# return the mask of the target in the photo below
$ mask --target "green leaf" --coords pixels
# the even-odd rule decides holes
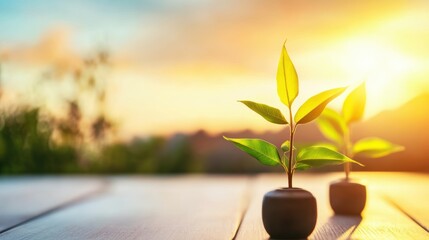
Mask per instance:
[[[319,167],[327,165],[337,165],[345,163],[355,163],[359,165],[364,166],[363,165],[355,161],[340,153],[330,149],[324,147],[314,146],[304,148],[298,153],[297,158],[297,162],[306,164],[312,167]]]
[[[395,152],[403,151],[405,147],[398,145],[394,144],[388,141],[378,138],[366,138],[360,140],[354,144],[353,149],[353,153],[356,154],[360,154],[369,157],[373,158],[377,158],[385,156]]]
[[[281,149],[285,152],[288,152],[290,149],[290,141],[288,140],[286,141],[281,145]]]
[[[285,152],[288,152],[290,149],[290,142],[291,141],[287,140],[281,145],[281,149]],[[293,146],[293,150],[296,150],[295,146],[294,148]]]
[[[299,162],[297,164],[296,162],[294,169],[297,170],[306,170],[312,167],[311,165],[306,164]]]
[[[238,101],[244,104],[251,109],[260,115],[265,119],[270,122],[277,124],[288,124],[288,123],[283,115],[280,111],[279,109],[263,104],[250,101]]]
[[[328,90],[320,93],[308,99],[298,110],[295,116],[295,122],[298,124],[308,123],[318,117],[323,111],[328,103],[341,94],[347,88],[343,87],[341,88],[337,88]]]
[[[366,100],[366,91],[365,82],[361,84],[350,93],[345,100],[343,106],[342,111],[345,122],[348,124],[352,122],[360,120],[363,116],[365,108]]]
[[[339,152],[340,151],[338,146],[332,143],[328,142],[318,142],[311,145],[314,146],[315,146],[327,148],[332,150],[335,151]]]
[[[283,45],[278,67],[276,79],[277,79],[277,89],[278,95],[280,99],[284,104],[290,108],[293,102],[297,96],[299,92],[298,77],[294,66],[287,52],[285,46],[285,42]]]
[[[283,153],[283,155],[281,159],[284,165],[283,166],[287,171],[288,169],[289,163],[289,159],[287,155],[285,154],[287,153]]]
[[[280,157],[278,153],[277,149],[274,145],[263,140],[257,139],[248,139],[228,138],[224,136],[224,139],[231,142],[238,148],[255,158],[260,162],[265,165],[274,166],[280,164]]]
[[[343,144],[344,140],[344,133],[348,131],[345,123],[343,119],[342,120],[342,116],[332,109],[326,108],[317,120],[317,124],[321,132],[326,138],[335,142],[339,144]]]

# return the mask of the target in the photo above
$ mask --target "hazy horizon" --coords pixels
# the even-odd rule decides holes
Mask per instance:
[[[110,67],[103,76],[108,80],[106,113],[119,124],[117,134],[120,139],[128,139],[134,136],[171,135],[177,132],[191,133],[203,129],[211,134],[248,129],[258,132],[278,131],[280,127],[267,124],[242,106],[237,100],[248,99],[278,107],[283,107],[275,93],[275,73],[282,43],[287,38],[287,48],[300,76],[301,92],[294,108],[316,92],[332,87],[349,85],[354,86],[363,80],[367,81],[368,101],[365,120],[385,110],[394,109],[421,94],[429,91],[429,59],[428,34],[429,19],[425,10],[429,7],[428,1],[320,1],[316,2],[302,1],[238,1],[234,2],[209,0],[183,2],[170,0],[160,1],[100,1],[53,2],[49,1],[16,1],[0,3],[0,51],[1,81],[4,87],[3,102],[45,102],[53,112],[63,113],[65,107],[58,103],[58,99],[67,99],[69,91],[67,83],[55,89],[48,87],[37,96],[31,96],[35,83],[47,68],[58,67],[64,75],[58,78],[69,79],[69,73],[83,64],[83,59],[102,48],[110,53]],[[333,102],[331,106],[338,109],[345,95]]]
[[[130,140],[149,137],[153,136],[164,137],[170,138],[176,135],[186,135],[191,136],[203,132],[209,137],[219,137],[226,133],[234,133],[249,132],[253,134],[260,135],[266,134],[277,133],[285,130],[285,126],[277,128],[258,129],[246,128],[240,128],[229,130],[225,130],[210,132],[203,128],[197,129],[190,131],[180,131],[180,130],[166,134],[144,135],[135,135],[128,139],[122,139],[125,140]],[[358,123],[364,130],[366,125],[375,119],[380,118],[384,119],[386,115],[390,114],[394,114],[398,111],[417,111],[420,106],[419,104],[422,100],[429,103],[429,92],[424,92],[397,107],[390,109],[385,109],[379,112],[372,116],[365,119]],[[268,126],[273,124],[268,123],[262,118],[254,113],[254,117],[262,122],[265,122]],[[314,122],[307,124],[300,126],[304,128],[309,127],[306,125],[314,125],[317,123]],[[401,116],[407,118],[413,118],[413,116]],[[413,127],[418,128],[423,128],[419,125]],[[366,126],[370,128],[375,126]],[[397,123],[400,124],[407,124],[405,123]],[[408,109],[410,107],[413,109]],[[319,132],[319,130],[316,131]]]

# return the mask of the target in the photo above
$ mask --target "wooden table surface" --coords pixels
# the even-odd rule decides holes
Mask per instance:
[[[286,185],[287,176],[275,174],[250,175],[197,175],[86,177],[55,176],[37,177],[0,177],[0,239],[241,239],[245,240],[270,238],[263,228],[261,217],[262,198],[265,192]],[[316,196],[318,207],[318,219],[316,228],[309,239],[429,239],[429,175],[414,173],[353,173],[352,177],[360,179],[367,185],[368,193],[367,205],[361,217],[339,216],[333,215],[328,202],[328,183],[343,176],[341,173],[313,174],[297,174],[294,178],[295,186],[307,189]]]

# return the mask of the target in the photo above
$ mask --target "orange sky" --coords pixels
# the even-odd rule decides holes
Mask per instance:
[[[8,21],[1,21],[0,27],[7,30],[0,34],[0,55],[4,58],[2,67],[4,85],[13,91],[27,91],[26,87],[49,62],[60,62],[64,67],[77,65],[79,57],[93,51],[100,43],[111,51],[113,62],[109,77],[108,113],[120,123],[119,135],[126,138],[134,135],[165,134],[176,132],[190,132],[201,129],[213,132],[250,128],[259,131],[279,128],[264,121],[236,101],[242,99],[249,99],[285,109],[277,98],[275,75],[282,42],[287,38],[287,47],[300,79],[300,94],[297,100],[297,105],[313,94],[331,87],[353,85],[363,80],[367,81],[368,93],[367,118],[383,110],[396,107],[415,96],[429,90],[429,46],[429,19],[426,12],[429,7],[428,1],[213,1],[205,0],[182,4],[175,1],[150,1],[140,4],[130,1],[107,7],[83,1],[64,3],[64,13],[52,13],[27,27],[22,19],[29,10],[43,15],[44,7],[24,9],[14,6],[6,8]],[[338,108],[341,98],[331,105]]]

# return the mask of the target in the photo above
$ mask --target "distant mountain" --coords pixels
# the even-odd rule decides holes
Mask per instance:
[[[352,125],[352,135],[354,140],[366,137],[374,136],[384,138],[390,141],[405,146],[405,151],[393,154],[389,156],[377,159],[356,159],[365,164],[365,168],[360,167],[356,167],[356,170],[378,171],[429,171],[429,94],[423,94],[413,99],[395,110],[385,111],[366,121]],[[259,138],[267,140],[279,146],[285,140],[288,135],[288,130],[285,129],[278,132],[266,132],[261,134],[257,134],[249,130],[237,132],[227,132],[212,136],[201,130],[190,136],[189,136],[192,148],[194,153],[199,160],[203,162],[203,170],[210,172],[241,172],[282,171],[282,169],[262,166],[258,162],[236,148],[230,143],[224,140],[222,136],[234,137]],[[324,139],[317,127],[315,123],[312,123],[299,126],[296,138],[297,142],[305,144],[319,142]],[[315,171],[320,171],[338,169],[343,169],[339,166],[320,169],[315,169]]]
[[[369,136],[375,136],[384,138],[390,141],[405,147],[405,151],[397,153],[378,159],[363,159],[362,161],[368,169],[373,170],[406,171],[429,171],[429,93],[425,93],[413,99],[395,110],[385,111],[380,113],[367,121],[357,124],[351,129],[355,140]]]

